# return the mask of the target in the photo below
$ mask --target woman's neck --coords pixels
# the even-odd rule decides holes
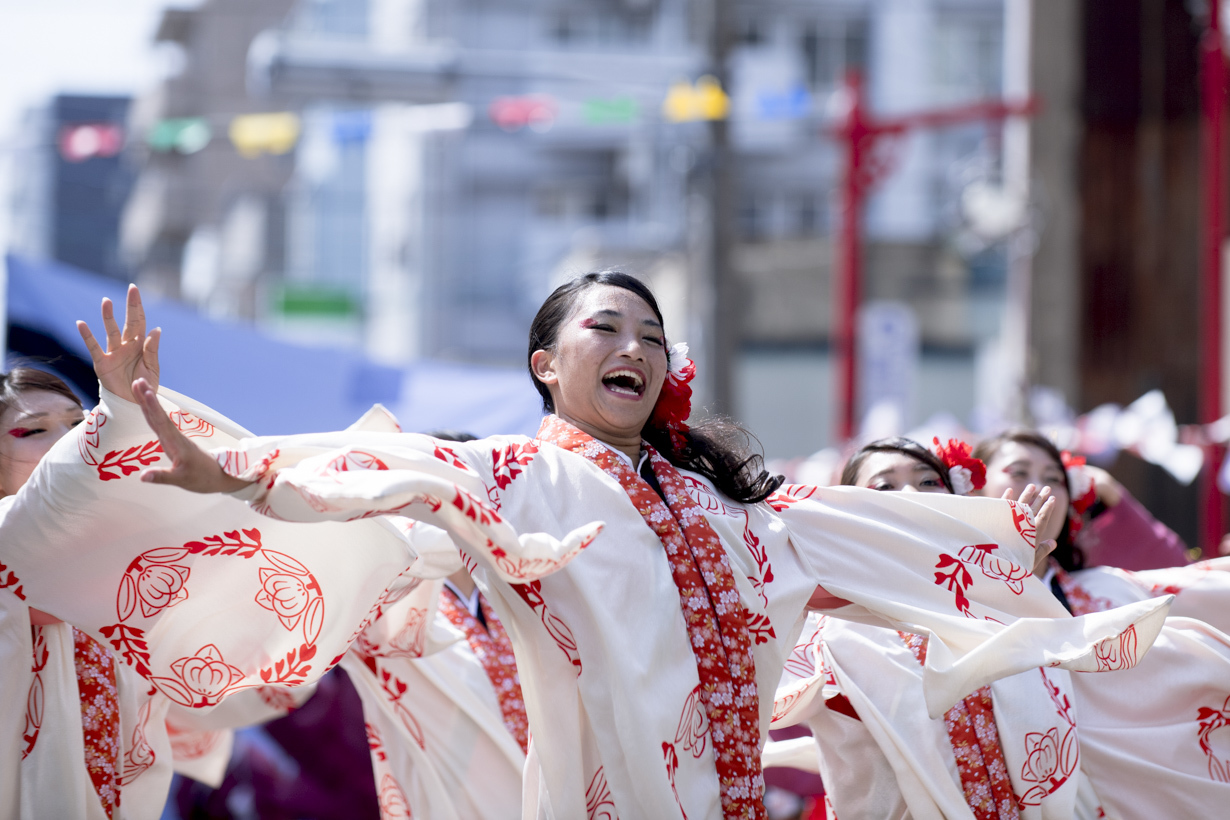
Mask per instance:
[[[598,429],[592,425],[578,420],[557,412],[558,416],[583,432],[600,442],[627,455],[634,465],[639,462],[641,451],[641,440],[639,433],[635,435],[621,435]]]

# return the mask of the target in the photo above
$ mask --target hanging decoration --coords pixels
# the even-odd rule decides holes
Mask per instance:
[[[96,158],[110,158],[119,154],[124,145],[124,132],[120,125],[113,123],[83,123],[63,126],[59,133],[58,141],[59,153],[66,162],[77,163]]]
[[[505,132],[516,132],[526,127],[540,133],[549,131],[554,124],[558,111],[558,106],[554,98],[546,95],[527,95],[525,96],[505,96],[494,99],[487,110],[491,120]]]
[[[147,136],[147,143],[152,150],[163,152],[175,152],[186,155],[194,154],[205,148],[212,138],[212,130],[204,117],[167,118],[154,124]]]
[[[730,108],[730,100],[717,78],[711,75],[706,75],[699,78],[694,85],[682,79],[671,86],[662,107],[662,114],[668,121],[677,123],[693,121],[720,120],[727,118]]]
[[[295,147],[301,130],[301,122],[299,116],[292,112],[279,112],[242,115],[234,118],[229,126],[229,136],[237,151],[246,158],[254,158],[262,154],[281,155],[288,153]]]

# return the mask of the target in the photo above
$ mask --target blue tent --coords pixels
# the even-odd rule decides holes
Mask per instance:
[[[294,433],[339,429],[350,424],[376,401],[392,409],[406,430],[449,428],[484,435],[499,433],[534,433],[541,417],[537,395],[523,370],[420,361],[402,369],[376,364],[354,351],[299,346],[277,340],[248,325],[205,318],[179,302],[145,299],[149,325],[163,327],[160,362],[162,383],[211,406],[258,434]],[[100,301],[104,296],[112,299],[122,322],[125,286],[120,282],[53,262],[33,261],[10,255],[6,257],[9,352],[61,357],[50,366],[74,381],[84,394],[94,390],[88,353],[75,328],[76,319],[83,319],[101,337]]]

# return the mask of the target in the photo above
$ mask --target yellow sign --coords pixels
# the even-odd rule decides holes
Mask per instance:
[[[279,155],[285,154],[293,149],[298,139],[301,128],[300,118],[296,114],[288,112],[243,115],[235,117],[230,124],[229,137],[239,153],[246,158],[254,158],[264,153]]]
[[[694,86],[685,80],[677,82],[671,86],[662,108],[664,117],[671,122],[681,122],[724,119],[728,116],[730,105],[729,97],[723,90],[717,78],[709,74],[698,79]]]

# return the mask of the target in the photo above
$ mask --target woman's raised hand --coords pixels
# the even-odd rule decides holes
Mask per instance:
[[[1022,492],[1019,502],[1029,506],[1034,515],[1036,536],[1036,544],[1033,571],[1035,575],[1045,574],[1049,556],[1057,547],[1057,537],[1062,528],[1062,518],[1056,518],[1060,514],[1055,500],[1051,495],[1051,490],[1048,486],[1040,489],[1031,483]],[[1005,500],[1013,500],[1015,492],[1009,487],[1001,497]]]
[[[147,422],[158,437],[164,453],[171,462],[170,468],[150,469],[141,474],[141,480],[146,483],[169,484],[197,493],[231,492],[244,488],[251,483],[229,476],[212,457],[181,433],[158,402],[155,390],[145,379],[138,379],[131,386],[131,393],[142,409]]]
[[[159,381],[158,349],[161,331],[158,327],[146,335],[146,320],[138,288],[134,284],[128,287],[125,321],[123,331],[117,325],[111,300],[104,298],[102,302],[102,317],[107,345],[105,352],[84,321],[77,321],[78,329],[90,353],[98,379],[104,388],[123,399],[135,401],[131,386],[136,379],[144,379],[156,392]]]

